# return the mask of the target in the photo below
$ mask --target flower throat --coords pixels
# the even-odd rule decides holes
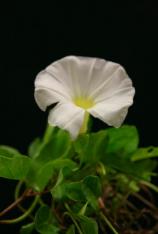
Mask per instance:
[[[94,99],[83,97],[78,97],[74,99],[74,103],[78,106],[84,109],[88,109],[94,106],[95,104],[93,100]]]

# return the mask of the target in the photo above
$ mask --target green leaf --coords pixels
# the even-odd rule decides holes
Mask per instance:
[[[20,154],[18,150],[12,147],[4,145],[0,145],[0,155],[7,156],[7,157],[11,157],[15,155],[16,154]]]
[[[21,227],[20,234],[31,234],[33,232],[34,228],[34,223],[30,223]]]
[[[41,148],[41,140],[38,138],[36,138],[30,145],[28,149],[28,152],[29,156],[33,158],[38,156],[40,152]]]
[[[98,203],[98,199],[100,195],[101,197],[101,186],[99,178],[96,176],[87,176],[83,181],[82,186],[82,190],[86,198],[86,199],[93,208],[94,210],[98,210],[99,208]]]
[[[101,158],[105,151],[108,140],[107,133],[108,132],[104,130],[96,133],[87,134],[85,135],[81,135],[74,143],[74,147],[76,152],[81,155],[81,162],[83,162],[90,163],[90,164],[98,162]]]
[[[145,159],[153,158],[154,157],[158,157],[158,147],[154,147],[150,146],[151,147],[141,148],[140,148],[132,155],[131,160],[134,161]]]
[[[117,178],[116,187],[117,185],[117,190],[122,192],[124,193],[131,192],[129,191],[134,192],[138,192],[140,189],[138,185],[138,182],[134,180],[130,180],[132,179],[130,178],[124,174],[120,174],[118,173],[116,177]]]
[[[51,193],[54,199],[59,200],[65,200],[67,198],[66,189],[65,187],[67,186],[64,184],[60,184],[56,186],[52,189],[51,188]]]
[[[87,209],[88,203],[87,201],[81,208],[78,213],[80,215],[85,215]]]
[[[101,195],[102,191],[101,189],[101,185],[99,177],[91,175],[90,176],[86,176],[83,181],[84,185],[91,190],[96,197],[102,196]]]
[[[67,197],[72,200],[76,201],[80,201],[85,200],[85,199],[82,189],[82,183],[80,182],[72,182],[68,184],[67,183],[66,189]]]
[[[39,153],[36,157],[36,160],[42,164],[51,161],[60,157],[64,157],[67,156],[71,148],[71,139],[69,133],[63,130],[59,129],[57,131],[53,131],[53,133],[48,142],[44,143],[41,148]]]
[[[98,198],[101,194],[101,187],[100,182],[98,177],[94,176],[88,176],[83,180],[75,182],[66,182],[62,181],[62,183],[57,184],[51,191],[52,195],[55,199],[62,200],[67,200],[67,199],[75,201],[86,202],[88,199],[88,202],[92,204],[92,206],[96,208],[96,205],[98,208],[98,204],[97,200]]]
[[[54,187],[52,190],[52,194],[54,198],[61,200],[69,199],[75,201],[85,201],[85,197],[82,190],[82,182],[66,182]]]
[[[105,155],[102,158],[102,162],[103,162],[105,166],[118,170],[118,171],[126,173],[128,175],[132,176],[137,179],[139,179],[150,180],[151,176],[151,173],[154,169],[157,163],[149,160],[141,162],[142,163],[136,162],[132,162],[131,160],[133,157],[133,153],[134,155],[137,151],[139,139],[138,138],[138,134],[136,128],[133,126],[126,126],[126,125],[118,129],[112,128],[107,129],[109,140],[106,151]]]
[[[111,155],[107,155],[104,159],[104,164],[109,167],[117,170],[118,171],[123,172],[128,175],[133,177],[136,179],[140,179],[149,180],[151,179],[152,171],[156,168],[157,162],[155,161],[150,160],[146,160],[139,162],[133,162],[128,158],[121,156],[123,155],[118,155],[112,154]]]
[[[118,154],[127,156],[136,151],[137,147],[138,147],[139,139],[137,130],[135,126],[131,126],[125,125],[119,128],[111,128],[107,129],[109,140],[107,147],[106,154]]]
[[[0,177],[8,178],[9,179],[20,180],[25,178],[30,168],[31,163],[31,159],[26,156],[24,156],[19,154],[11,157],[10,156],[0,155]]]
[[[60,158],[53,161],[51,161],[47,163],[42,166],[40,165],[39,167],[38,164],[35,162],[34,162],[32,171],[29,172],[28,177],[28,183],[37,190],[41,192],[48,183],[51,178],[56,171],[60,172],[60,169],[68,167],[69,168],[72,170],[77,167],[75,163],[69,159],[60,159]]]
[[[29,148],[29,153],[33,160],[32,161],[31,167],[29,173],[28,171],[27,181],[28,185],[35,188],[37,190],[41,191],[47,184],[55,172],[65,167],[72,168],[74,168],[75,163],[70,160],[71,159],[66,159],[67,155],[69,157],[71,153],[72,148],[72,144],[71,139],[68,132],[65,131],[55,127],[53,128],[49,126],[47,129],[44,139],[40,143],[40,139],[34,141]]]
[[[75,234],[75,226],[73,225],[71,225],[66,233],[67,234]]]
[[[84,234],[98,234],[98,226],[95,220],[91,218],[81,215],[77,215],[77,219],[83,233]]]
[[[83,153],[83,152],[87,146],[89,141],[89,134],[81,134],[83,135],[79,135],[77,139],[75,139],[77,140],[73,142],[74,144],[75,152],[79,154]]]
[[[56,221],[52,214],[52,213],[48,206],[43,206],[41,207],[40,207],[36,214],[35,219],[35,227],[38,232],[42,234],[55,234],[59,233],[59,229],[56,225]]]

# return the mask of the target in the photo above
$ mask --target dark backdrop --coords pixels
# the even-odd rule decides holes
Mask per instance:
[[[31,140],[37,136],[42,134],[46,125],[47,115],[39,110],[34,101],[34,80],[37,73],[52,62],[66,55],[75,55],[101,57],[122,64],[125,68],[132,79],[136,90],[135,102],[131,108],[125,122],[136,125],[139,131],[141,137],[140,146],[158,145],[157,133],[158,131],[158,114],[157,110],[158,92],[158,86],[157,42],[158,22],[157,24],[158,12],[157,1],[147,0],[129,1],[125,1],[104,1],[104,5],[101,1],[97,1],[94,4],[90,1],[71,3],[67,1],[52,1],[52,4],[43,1],[43,4],[38,3],[25,4],[24,1],[9,3],[2,10],[4,15],[1,21],[1,58],[0,69],[1,73],[0,78],[0,144],[4,144],[11,145],[18,148],[25,154],[28,145]],[[0,191],[0,207],[1,209],[12,200],[12,188],[15,186],[7,180],[1,180]],[[6,227],[1,225],[0,230],[6,233],[18,233],[18,225]],[[98,120],[94,126],[99,129],[102,125]]]

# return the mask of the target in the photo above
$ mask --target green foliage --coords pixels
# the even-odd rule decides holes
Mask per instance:
[[[141,162],[132,162],[130,159],[122,157],[119,155],[112,154],[108,156],[110,157],[105,157],[104,162],[105,165],[116,170],[124,173],[135,178],[140,180],[142,179],[146,180],[150,180],[151,175],[153,170],[156,168],[157,162],[155,161],[148,160]]]
[[[40,139],[38,138],[36,138],[29,146],[28,151],[28,155],[31,157],[37,157],[37,155],[39,155],[41,149],[41,145],[42,143]]]
[[[44,140],[40,146],[40,149],[36,155],[36,157],[35,157],[37,161],[43,164],[44,163],[48,163],[46,162],[51,161],[60,157],[67,157],[71,148],[71,139],[68,133],[69,132],[64,131],[60,129],[52,129],[52,134],[49,134],[49,138],[45,141]],[[36,146],[38,145],[36,144],[40,144],[40,142],[36,140],[33,145],[32,148]]]
[[[97,200],[100,195],[101,197],[101,186],[99,178],[96,176],[88,176],[83,179],[83,180],[75,182],[67,182],[63,181],[55,186],[54,187],[51,191],[53,198],[58,199],[56,200],[61,200],[65,201],[70,200],[75,201],[82,202],[86,203],[87,201],[96,211],[98,208],[98,204]]]
[[[63,183],[59,185],[54,187],[52,190],[52,196],[57,199],[62,200],[71,199],[69,200],[78,201],[84,201],[85,199],[82,189],[82,182],[70,182],[68,183]]]
[[[86,187],[91,191],[92,191],[95,196],[98,197],[100,196],[102,191],[101,190],[101,186],[99,177],[91,175],[87,176],[86,176],[83,181],[84,186]]]
[[[69,232],[71,233],[75,233],[75,227],[77,231],[77,233],[82,234],[98,234],[98,226],[96,221],[92,218],[88,217],[84,215],[78,214],[73,213],[68,206],[68,210],[70,210],[64,214],[66,214],[70,217],[74,224],[72,227],[72,224],[68,230],[68,234]]]
[[[38,191],[42,191],[48,183],[49,181],[55,173],[55,172],[61,170],[59,169],[64,168],[66,167],[71,169],[71,170],[75,169],[76,165],[72,160],[68,159],[62,159],[58,158],[60,159],[55,159],[54,161],[50,161],[42,165],[35,164],[35,162],[34,162],[32,170],[28,175],[27,180],[29,185],[36,189]],[[37,161],[36,163],[38,163]]]
[[[100,195],[101,197],[101,186],[99,178],[96,176],[88,176],[84,178],[82,186],[83,192],[85,196],[87,201],[90,203],[94,210],[98,210],[99,209],[98,204],[98,199]]]
[[[72,224],[66,233],[67,234],[75,234],[75,226],[73,225]]]
[[[135,126],[131,126],[125,125],[119,128],[111,128],[107,129],[109,141],[108,140],[108,144],[106,148],[106,153],[109,154],[114,154],[121,155],[127,157],[133,153],[137,149],[139,141],[138,133],[136,128]]]
[[[98,234],[98,226],[95,220],[91,218],[81,215],[77,215],[76,218],[79,223],[80,226],[83,234]]]
[[[19,154],[11,155],[9,150],[7,156],[7,150],[5,153],[0,155],[0,177],[3,177],[9,179],[19,180],[23,180],[28,172],[28,171],[30,167],[31,161],[29,158],[18,153]]]
[[[116,177],[116,182],[117,180],[116,184],[117,190],[118,191],[122,193],[135,192],[139,192],[140,189],[139,188],[137,181],[133,180],[132,180],[127,176],[124,174],[118,174]]]
[[[19,151],[16,149],[12,147],[4,145],[0,145],[0,155],[11,157],[14,155],[19,154]]]
[[[133,154],[131,160],[132,158],[132,161],[142,160],[151,158],[158,157],[158,147],[153,147],[151,146],[149,147],[136,149],[138,150]]]
[[[38,232],[42,234],[55,234],[59,233],[59,229],[56,225],[56,221],[52,214],[52,213],[48,206],[42,206],[37,212],[35,218],[35,227]]]
[[[103,154],[105,154],[107,142],[108,142],[108,138],[107,131],[102,130],[104,131],[100,131],[97,133],[93,133],[79,136],[79,137],[74,143],[75,150],[80,156],[81,162],[84,163],[88,163],[93,164],[100,160]]]
[[[20,234],[31,234],[33,232],[34,228],[34,223],[30,223],[21,227]]]
[[[27,177],[27,184],[39,191],[42,191],[48,183],[51,178],[55,173],[55,172],[60,170],[62,168],[66,167],[71,168],[71,170],[75,168],[76,166],[75,162],[69,159],[69,154],[71,150],[71,140],[69,134],[65,131],[56,128],[52,128],[52,132],[50,131],[52,127],[49,127],[49,132],[47,132],[47,138],[45,138],[42,143],[38,140],[37,140],[30,145],[29,150],[30,154],[32,157],[32,162],[30,170]]]
[[[65,131],[52,126],[48,128],[43,139],[36,138],[29,147],[28,152],[29,156],[21,155],[16,149],[6,146],[0,146],[0,176],[5,178],[24,181],[26,189],[30,190],[43,198],[43,193],[51,193],[50,201],[48,202],[49,206],[38,204],[38,210],[36,209],[34,222],[23,226],[19,234],[31,234],[35,228],[38,233],[45,234],[76,234],[99,234],[97,220],[100,213],[100,205],[110,205],[108,204],[102,204],[106,189],[115,189],[116,195],[110,198],[113,213],[119,206],[122,198],[129,194],[135,193],[139,192],[141,182],[148,185],[156,191],[158,187],[151,185],[150,181],[158,162],[153,158],[158,156],[158,147],[138,148],[139,139],[137,131],[135,127],[126,125],[117,129],[115,128],[110,128],[94,133],[89,133],[81,135],[74,141],[71,140],[69,134]]]
[[[124,173],[137,179],[139,179],[150,180],[151,174],[151,173],[155,168],[157,164],[155,161],[147,160],[144,161],[140,163],[141,162],[133,162],[132,160],[133,156],[138,149],[138,144],[139,140],[137,131],[135,127],[133,126],[124,126],[118,129],[110,128],[107,130],[108,134],[109,140],[108,144],[106,148],[106,153],[103,158],[102,156],[102,161],[105,165],[118,171],[120,171]]]

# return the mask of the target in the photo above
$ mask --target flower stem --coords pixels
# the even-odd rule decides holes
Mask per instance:
[[[0,223],[5,224],[10,224],[17,223],[23,220],[32,212],[36,205],[39,199],[39,196],[36,196],[33,202],[27,211],[22,215],[17,218],[8,220],[0,220]]]
[[[115,229],[113,226],[104,214],[101,212],[100,215],[103,220],[104,220],[107,225],[111,230],[114,234],[119,234]]]
[[[84,118],[82,126],[81,126],[79,134],[82,134],[87,132],[88,127],[89,113],[86,111],[84,115]]]
[[[54,130],[54,128],[48,124],[45,131],[43,139],[43,142],[46,143],[48,142],[53,130]]]

